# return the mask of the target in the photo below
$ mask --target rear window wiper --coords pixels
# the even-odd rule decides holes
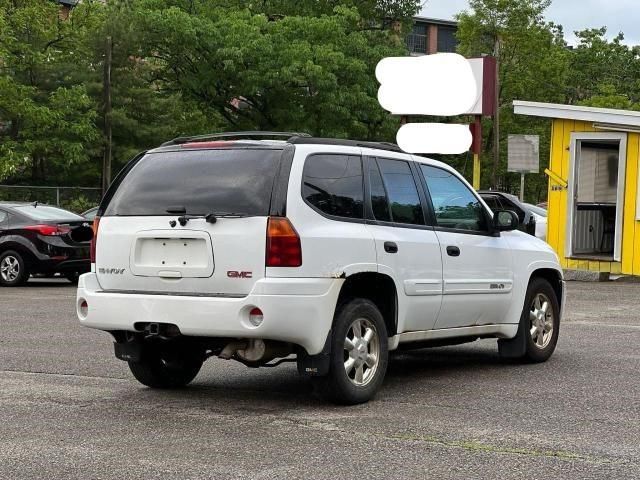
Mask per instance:
[[[194,219],[205,219],[206,223],[215,224],[218,218],[244,218],[250,216],[244,213],[228,212],[213,212],[205,215],[183,215],[178,217],[177,221],[181,226],[185,226],[189,220]],[[171,221],[170,224],[173,228],[175,225],[175,221]]]

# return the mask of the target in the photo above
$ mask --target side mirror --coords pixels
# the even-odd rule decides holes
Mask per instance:
[[[494,221],[494,229],[497,231],[509,231],[517,229],[519,225],[519,218],[516,213],[510,210],[499,210],[494,212],[493,223]]]

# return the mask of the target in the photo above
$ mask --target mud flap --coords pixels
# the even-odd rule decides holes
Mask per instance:
[[[511,339],[498,339],[498,348],[500,357],[507,359],[520,358],[525,357],[527,345],[527,338],[524,325],[524,323],[521,318],[516,336]]]
[[[124,361],[131,362],[140,362],[142,358],[143,354],[143,345],[139,342],[114,342],[114,351],[116,358]]]
[[[309,355],[303,348],[297,357],[297,366],[299,374],[305,376],[326,376],[329,372],[330,362],[331,344],[332,332],[330,329],[322,351],[318,354],[314,355]]]

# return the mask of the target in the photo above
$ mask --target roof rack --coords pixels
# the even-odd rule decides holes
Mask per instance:
[[[288,139],[287,142],[293,144],[308,144],[331,145],[348,146],[368,148],[405,153],[398,145],[392,143],[386,142],[363,141],[355,140],[322,138],[307,136],[295,136]]]
[[[182,137],[177,137],[169,141],[163,143],[161,146],[166,146],[183,144],[188,142],[209,140],[222,139],[249,139],[272,138],[282,138],[286,140],[294,137],[299,138],[311,136],[307,133],[301,132],[283,132],[261,131],[241,131],[239,132],[228,132],[214,133],[194,136]]]

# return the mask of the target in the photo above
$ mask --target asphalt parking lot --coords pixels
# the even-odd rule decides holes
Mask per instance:
[[[558,349],[550,361],[541,365],[506,364],[498,359],[495,341],[486,340],[463,346],[433,349],[393,355],[384,388],[370,404],[347,408],[327,405],[311,396],[311,383],[297,376],[294,365],[255,370],[217,359],[209,360],[191,387],[173,392],[152,391],[137,384],[129,374],[126,364],[113,358],[110,335],[80,327],[74,313],[75,288],[63,281],[35,281],[19,289],[0,289],[0,479],[47,478],[226,478],[266,479],[273,478],[381,478],[546,479],[551,478],[640,479],[640,300],[640,284],[614,283],[571,283]]]

